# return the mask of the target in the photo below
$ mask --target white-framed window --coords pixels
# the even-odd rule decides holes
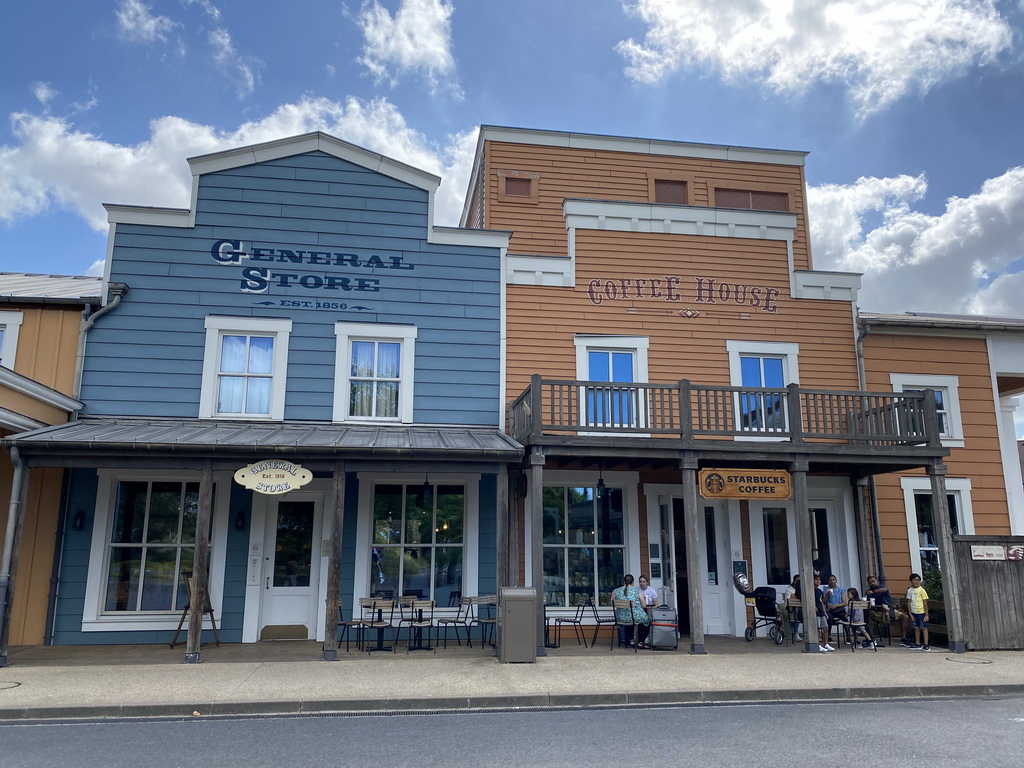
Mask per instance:
[[[199,418],[209,418],[283,420],[284,414],[289,334],[291,330],[291,319],[210,316],[205,319],[206,336]]]
[[[335,326],[336,343],[336,373],[333,414],[334,422],[357,421],[411,423],[413,419],[416,326],[337,322]]]
[[[20,326],[23,320],[23,313],[15,311],[0,311],[0,365],[10,369],[14,368],[17,345]]]
[[[939,567],[938,538],[939,534],[938,523],[933,513],[933,500],[930,480],[926,477],[902,477],[901,482],[905,505],[912,570],[923,575],[925,571]],[[947,477],[945,481],[952,534],[974,534],[974,524],[971,497],[971,480],[967,478],[952,478]]]
[[[576,335],[575,339],[577,380],[596,382],[605,382],[613,386],[583,388],[581,410],[585,410],[586,424],[593,426],[635,426],[640,422],[646,423],[644,412],[646,402],[641,390],[627,386],[615,387],[615,384],[647,383],[648,379],[648,360],[649,338],[637,336]]]
[[[198,506],[200,478],[198,473],[179,473],[139,470],[100,470],[83,616],[83,631],[147,630],[174,629],[187,601],[180,571],[192,569],[195,547],[195,529]],[[216,473],[214,481],[213,512],[210,543],[209,577],[211,603],[219,614],[225,565],[223,547],[227,532],[230,473]]]
[[[936,404],[942,445],[948,447],[964,447],[964,439],[958,392],[958,377],[949,375],[907,374],[892,373],[889,378],[894,392],[919,392],[929,389],[933,390]]]
[[[406,473],[360,473],[353,589],[354,600],[376,593],[392,594],[397,598],[403,592],[422,593],[426,599],[435,599],[439,608],[447,607],[452,593],[461,592],[463,596],[476,595],[478,586],[480,475],[471,473],[412,474]],[[351,608],[358,614],[357,601]]]
[[[799,383],[798,358],[799,348],[797,344],[781,342],[755,342],[728,340],[727,347],[730,369],[730,385],[754,389],[782,389],[792,383]],[[788,409],[786,395],[776,392],[738,393],[736,400],[737,429],[763,433],[784,432],[788,430]]]

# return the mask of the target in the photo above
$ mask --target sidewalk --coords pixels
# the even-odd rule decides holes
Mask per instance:
[[[489,650],[451,647],[434,653],[340,653],[338,662],[320,661],[320,644],[304,641],[202,647],[200,664],[183,664],[183,647],[171,651],[164,646],[12,648],[9,667],[0,669],[0,720],[340,712],[623,705],[714,702],[908,698],[989,695],[1024,695],[1024,653],[1010,651],[952,654],[938,648],[929,654],[893,646],[877,652],[843,650],[828,654],[805,654],[790,645],[777,647],[762,639],[749,644],[736,638],[715,638],[702,657],[686,653],[609,651],[607,645],[585,650],[568,643],[532,664],[501,664]]]

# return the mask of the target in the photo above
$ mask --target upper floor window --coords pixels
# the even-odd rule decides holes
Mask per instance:
[[[788,193],[780,192],[715,188],[715,206],[720,207],[756,210],[789,211]]]
[[[753,389],[778,390],[799,381],[797,365],[798,345],[793,343],[728,341],[727,346],[730,364],[730,385]],[[787,400],[783,392],[739,392],[736,401],[738,429],[763,432],[785,432],[788,428]]]
[[[938,549],[939,521],[935,516],[931,484],[929,478],[905,477],[901,479],[907,520],[911,561],[911,567],[915,572],[923,574],[940,566]],[[974,534],[974,525],[971,498],[971,479],[947,477],[945,481],[951,534]]]
[[[644,409],[643,396],[638,388],[626,386],[613,386],[647,382],[647,355],[650,340],[646,337],[608,336],[593,336],[577,335],[575,339],[577,362],[577,377],[581,380],[592,382],[606,382],[609,386],[594,386],[585,388],[586,423],[595,426],[638,426],[637,417]]]
[[[654,182],[654,203],[663,204],[685,205],[687,202],[687,185],[685,181],[680,181],[665,179],[656,179]]]
[[[894,392],[920,392],[931,388],[936,406],[942,445],[949,447],[963,447],[964,439],[958,393],[958,377],[921,374],[895,374],[890,374],[890,381]]]
[[[334,421],[364,420],[409,423],[413,421],[413,378],[415,355],[416,328],[412,326],[348,323],[337,323],[335,329],[337,340],[337,374],[334,402]]]
[[[10,369],[14,368],[19,330],[24,316],[21,312],[3,311],[0,315],[0,366],[6,367]]]
[[[538,191],[539,174],[532,172],[509,170],[498,170],[498,200],[504,202],[537,203],[539,198]]]
[[[206,318],[207,333],[200,407],[200,418],[228,418],[283,419],[288,342],[292,321],[284,319],[245,318],[213,316]]]

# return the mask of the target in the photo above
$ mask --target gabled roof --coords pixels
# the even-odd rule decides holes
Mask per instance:
[[[4,272],[0,272],[0,303],[84,303],[85,299],[95,300],[102,295],[102,278],[96,277]]]

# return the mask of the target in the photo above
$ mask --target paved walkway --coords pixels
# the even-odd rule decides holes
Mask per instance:
[[[41,647],[12,648],[7,668],[0,668],[0,719],[233,715],[245,714],[624,705],[711,702],[811,700],[991,695],[1024,695],[1024,652],[979,652],[957,655],[936,648],[930,654],[891,646],[877,652],[843,650],[828,654],[803,654],[793,645],[775,646],[765,639],[708,638],[708,655],[698,656],[677,652],[609,650],[606,643],[585,651],[572,640],[532,664],[501,664],[489,650],[459,648],[411,654],[340,652],[338,662],[322,662],[320,644],[304,641],[278,641],[248,645],[202,646],[200,664],[183,664],[184,647],[171,650],[163,646]]]

